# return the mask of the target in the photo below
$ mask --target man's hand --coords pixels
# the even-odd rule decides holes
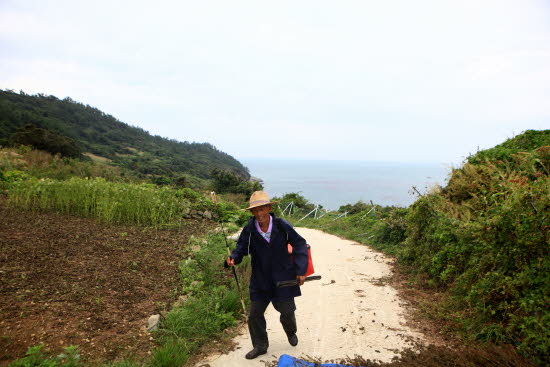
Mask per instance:
[[[304,284],[306,278],[305,274],[304,276],[297,276],[296,278],[298,282],[298,285],[301,286]]]
[[[235,266],[234,259],[230,257],[229,256],[226,260],[226,264],[229,266]]]

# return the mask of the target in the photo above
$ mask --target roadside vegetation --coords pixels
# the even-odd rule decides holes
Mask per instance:
[[[223,268],[223,260],[227,255],[223,233],[209,234],[205,239],[192,238],[188,245],[194,252],[194,256],[187,258],[180,263],[180,268],[182,291],[181,302],[168,313],[163,322],[161,329],[155,334],[161,346],[153,352],[153,357],[147,366],[182,366],[200,347],[209,342],[226,328],[236,325],[238,321],[244,319],[240,298],[232,273]],[[237,270],[246,302],[249,302],[246,290],[246,281],[250,276],[250,263],[248,258]],[[231,231],[237,230],[237,226],[229,226]]]
[[[443,304],[438,304],[437,317],[447,318],[455,323],[467,339],[513,344],[520,353],[541,365],[549,365],[550,345],[550,255],[549,231],[550,227],[550,130],[542,131],[528,131],[494,148],[474,154],[459,168],[453,169],[446,186],[432,188],[431,192],[421,196],[408,208],[382,207],[361,202],[340,208],[339,212],[326,215],[319,219],[308,218],[298,222],[312,205],[296,212],[291,220],[297,225],[317,228],[367,244],[396,257],[401,265],[405,266],[410,277],[425,286],[443,291],[447,296]],[[292,199],[285,196],[281,202],[281,209]]]

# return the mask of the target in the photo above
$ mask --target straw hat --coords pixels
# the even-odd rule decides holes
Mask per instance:
[[[251,196],[249,202],[249,207],[244,210],[249,210],[253,208],[265,205],[273,204],[277,203],[276,201],[272,202],[269,197],[268,194],[263,191],[255,191]]]

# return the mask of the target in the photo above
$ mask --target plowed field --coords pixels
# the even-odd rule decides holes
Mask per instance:
[[[82,357],[87,362],[113,360],[126,357],[144,358],[154,346],[145,326],[149,316],[167,309],[173,301],[178,283],[178,263],[185,252],[184,247],[190,235],[203,233],[215,226],[212,222],[188,220],[179,230],[157,230],[126,226],[108,225],[92,219],[72,217],[49,213],[24,212],[9,208],[0,202],[0,366],[24,355],[28,347],[43,343],[53,352],[59,352],[66,346],[79,344]]]

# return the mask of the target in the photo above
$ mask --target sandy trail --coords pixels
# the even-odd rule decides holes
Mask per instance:
[[[323,280],[306,283],[302,288],[302,296],[296,298],[299,345],[295,347],[290,346],[279,320],[279,313],[270,305],[266,312],[266,316],[270,346],[267,354],[252,360],[245,360],[244,355],[252,348],[246,325],[242,330],[242,334],[235,338],[238,348],[228,354],[214,355],[197,365],[208,364],[212,367],[225,366],[265,366],[262,361],[270,361],[276,359],[282,354],[317,357],[324,361],[356,355],[360,355],[366,358],[388,361],[395,355],[396,351],[410,345],[410,338],[422,340],[422,335],[404,325],[404,311],[396,294],[396,290],[380,281],[391,274],[389,259],[365,246],[316,230],[304,228],[297,228],[298,232],[307,240],[311,247],[316,274],[322,275]]]

